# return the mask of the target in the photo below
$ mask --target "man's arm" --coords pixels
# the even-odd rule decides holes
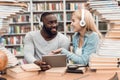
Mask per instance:
[[[24,56],[28,63],[32,63],[37,60],[35,58],[34,55],[34,48],[32,36],[31,37],[30,33],[27,33],[24,40]]]
[[[46,64],[47,63],[40,61],[42,60],[38,60],[33,56],[35,55],[34,50],[34,45],[32,36],[31,36],[29,32],[25,37],[24,42],[24,56],[28,63],[34,63],[39,66],[40,66],[42,71],[48,70],[50,67],[50,66]]]

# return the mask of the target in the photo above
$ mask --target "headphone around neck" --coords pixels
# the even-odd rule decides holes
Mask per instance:
[[[80,21],[80,25],[81,27],[85,27],[86,24],[85,19],[85,12],[83,8],[81,11],[82,12],[82,16]]]

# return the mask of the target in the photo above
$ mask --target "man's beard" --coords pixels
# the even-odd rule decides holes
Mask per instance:
[[[56,26],[56,31],[54,32],[52,32],[52,28],[48,28],[45,26],[43,26],[44,31],[50,36],[51,36],[57,35],[57,28]]]

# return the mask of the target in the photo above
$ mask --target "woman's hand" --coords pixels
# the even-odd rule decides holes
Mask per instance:
[[[62,49],[63,48],[59,48],[59,49],[54,50],[49,53],[48,55],[52,55],[61,53]]]
[[[62,50],[62,48],[58,48],[60,49],[54,50],[51,52],[54,54],[59,54]]]

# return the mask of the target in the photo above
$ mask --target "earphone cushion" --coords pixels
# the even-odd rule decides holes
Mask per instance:
[[[80,22],[80,26],[83,27],[86,25],[86,22],[82,20]]]

